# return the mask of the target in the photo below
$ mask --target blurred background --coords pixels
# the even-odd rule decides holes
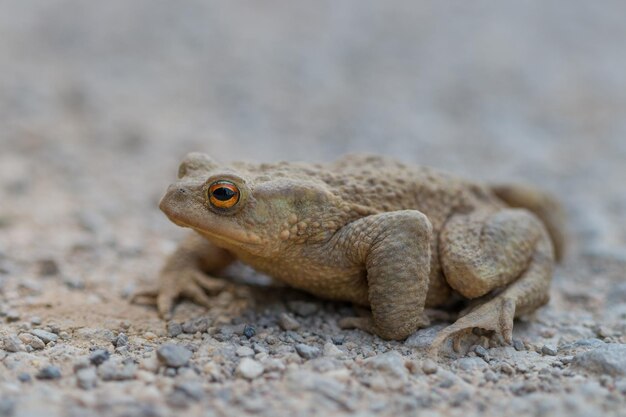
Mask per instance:
[[[178,233],[155,208],[159,197],[176,172],[177,163],[187,151],[204,151],[219,160],[330,160],[346,152],[376,152],[483,180],[532,182],[560,195],[570,213],[573,232],[585,251],[626,258],[626,194],[624,185],[626,152],[626,6],[620,0],[590,1],[385,1],[363,0],[299,2],[120,0],[93,2],[74,0],[0,0],[0,224],[4,224],[0,250],[25,253],[38,247],[43,251],[75,244],[76,235],[89,228],[109,239],[135,246],[144,246],[146,236]]]
[[[190,151],[203,151],[222,161],[331,160],[347,152],[372,152],[431,166],[478,180],[527,182],[551,191],[562,201],[569,215],[568,258],[555,272],[550,305],[540,309],[532,324],[516,323],[516,338],[533,341],[535,347],[580,341],[595,337],[624,343],[626,311],[626,3],[622,0],[464,0],[442,1],[364,0],[266,1],[162,0],[0,0],[0,340],[41,324],[69,337],[38,351],[8,354],[0,348],[0,415],[60,415],[161,415],[167,414],[173,378],[149,374],[147,379],[100,384],[97,392],[77,394],[72,369],[96,346],[112,348],[110,337],[122,330],[129,335],[134,361],[143,363],[158,342],[166,341],[164,325],[152,308],[129,304],[128,297],[141,286],[155,285],[158,271],[185,231],[169,222],[156,206],[163,192],[175,178],[180,160]],[[199,349],[194,358],[203,380],[218,380],[192,397],[208,395],[195,405],[198,415],[243,415],[244,409],[281,415],[329,415],[331,409],[352,410],[352,404],[398,415],[422,404],[443,410],[442,415],[556,415],[579,416],[620,414],[619,390],[602,368],[601,384],[587,377],[558,371],[573,360],[534,356],[552,371],[529,364],[526,353],[510,350],[516,371],[496,373],[495,382],[473,379],[478,391],[454,391],[469,385],[445,369],[436,373],[442,382],[412,375],[419,388],[379,392],[380,381],[360,378],[368,373],[363,361],[348,361],[347,380],[332,379],[321,394],[302,398],[302,392],[320,384],[302,377],[260,380],[247,391],[234,375],[237,346],[208,337],[194,340]],[[181,322],[207,313],[213,323],[276,323],[291,295],[275,287],[268,291],[240,285],[220,295],[210,312],[186,302],[176,310]],[[305,322],[301,332],[321,347],[338,319],[336,304],[320,303],[322,308]],[[18,383],[18,372],[34,375],[48,360],[62,368],[62,381]],[[354,331],[347,336],[363,358],[380,351],[380,342]],[[293,352],[293,345],[281,342],[272,352]],[[283,300],[260,311],[270,294]],[[123,358],[115,352],[108,363]]]

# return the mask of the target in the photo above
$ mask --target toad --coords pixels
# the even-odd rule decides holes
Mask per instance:
[[[236,259],[288,285],[326,299],[351,302],[372,312],[364,317],[345,317],[339,322],[343,328],[358,328],[375,334],[384,339],[401,340],[430,323],[426,311],[444,305],[455,296],[473,301],[453,324],[439,332],[432,345],[435,351],[450,337],[457,349],[463,337],[474,329],[480,329],[511,343],[514,318],[531,312],[547,302],[555,260],[560,259],[563,249],[563,216],[559,205],[547,194],[522,185],[483,185],[426,167],[412,166],[384,157],[361,155],[348,156],[328,164],[291,163],[255,164],[241,162],[223,165],[203,154],[191,153],[180,165],[177,181],[170,185],[160,203],[161,209],[174,224],[193,230],[166,262],[160,276],[160,288],[154,296],[160,315],[167,319],[176,300],[182,296],[206,307],[212,306],[209,294],[220,291],[225,284],[217,278],[222,270]]]

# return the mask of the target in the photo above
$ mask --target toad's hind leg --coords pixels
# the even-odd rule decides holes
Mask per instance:
[[[448,338],[454,336],[454,348],[458,350],[462,336],[476,328],[492,331],[503,337],[506,342],[511,343],[514,317],[533,311],[548,301],[554,259],[553,246],[544,227],[536,217],[525,210],[509,209],[492,214],[484,213],[475,213],[452,218],[442,232],[441,262],[448,282],[460,294],[469,298],[477,298],[489,293],[493,297],[477,307],[438,334],[430,349],[435,353]]]
[[[559,261],[563,258],[566,247],[565,240],[566,240],[565,215],[563,208],[554,197],[540,190],[527,186],[519,184],[502,184],[490,186],[492,192],[501,200],[511,207],[518,208],[524,208],[535,214],[544,224],[549,234],[553,244],[556,260]]]

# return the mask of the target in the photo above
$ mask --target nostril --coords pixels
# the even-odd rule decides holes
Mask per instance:
[[[178,188],[178,190],[177,190],[179,193],[184,194],[186,193],[186,190],[183,188]]]

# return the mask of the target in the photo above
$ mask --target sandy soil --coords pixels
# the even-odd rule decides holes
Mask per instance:
[[[205,416],[416,415],[425,416],[526,415],[553,416],[626,415],[626,55],[626,9],[621,1],[435,2],[318,1],[300,5],[295,2],[129,1],[0,0],[0,359],[0,416],[130,416],[200,415]],[[276,286],[242,267],[231,270],[232,283],[209,311],[186,302],[178,307],[169,328],[150,307],[130,305],[129,294],[153,281],[165,257],[184,233],[168,222],[155,206],[183,155],[192,150],[204,151],[221,160],[329,160],[345,152],[378,152],[486,181],[524,181],[541,186],[559,196],[569,214],[569,253],[555,275],[552,302],[533,317],[515,324],[515,347],[474,348],[466,357],[447,352],[435,363],[427,360],[424,349],[441,323],[402,342],[386,342],[361,332],[339,330],[336,320],[352,312],[350,306],[313,299],[305,294]]]

